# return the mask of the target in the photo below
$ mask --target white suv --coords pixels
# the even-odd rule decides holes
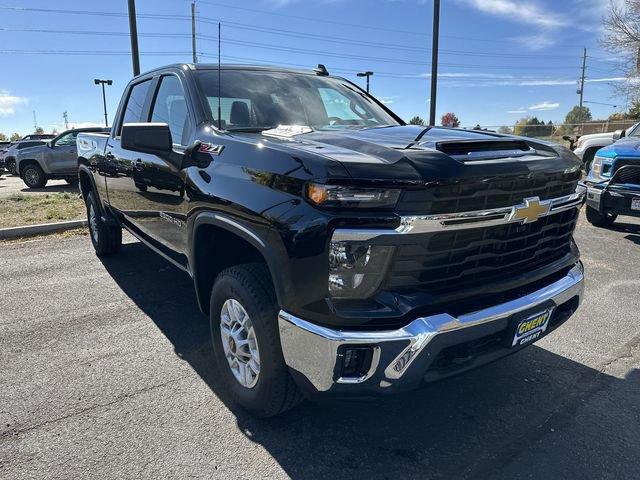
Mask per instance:
[[[589,171],[596,152],[601,148],[609,145],[615,142],[614,136],[615,132],[609,132],[605,133],[589,134],[581,136],[577,141],[574,153],[583,161],[587,174]],[[627,129],[625,136],[640,136],[640,122]]]

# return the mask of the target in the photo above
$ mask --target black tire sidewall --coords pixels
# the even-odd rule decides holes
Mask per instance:
[[[284,364],[277,331],[277,309],[274,302],[260,285],[252,285],[248,288],[244,283],[251,280],[250,276],[243,275],[242,267],[235,267],[220,274],[213,287],[210,306],[210,327],[214,353],[218,367],[227,387],[235,401],[257,416],[270,416],[270,404],[276,384],[283,381],[283,376],[289,374]],[[220,313],[224,302],[229,299],[234,299],[242,304],[252,321],[260,356],[260,371],[256,385],[251,388],[244,387],[237,381],[230,368],[224,353],[220,331]]]
[[[25,184],[30,188],[42,188],[46,183],[46,178],[44,173],[42,169],[37,165],[29,164],[24,169],[22,172],[22,178]],[[29,184],[27,180],[27,171],[32,170],[36,171],[39,176],[39,182],[33,184]]]

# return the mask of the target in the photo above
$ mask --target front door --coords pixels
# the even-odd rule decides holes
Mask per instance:
[[[188,201],[185,190],[185,173],[180,166],[158,156],[145,154],[136,154],[139,161],[136,165],[133,177],[137,190],[136,204],[138,209],[135,225],[161,245],[157,245],[177,261],[186,265],[186,243],[187,239],[186,218]],[[183,151],[191,143],[194,132],[194,122],[183,86],[179,77],[171,73],[160,77],[151,107],[150,118],[151,122],[168,124],[171,132],[174,150]]]

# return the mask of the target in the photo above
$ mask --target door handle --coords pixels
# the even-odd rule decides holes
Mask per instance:
[[[141,171],[143,168],[143,161],[139,158],[134,161],[134,168],[139,171]]]

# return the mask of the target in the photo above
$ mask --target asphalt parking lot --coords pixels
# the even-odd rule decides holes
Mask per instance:
[[[596,478],[627,479],[640,478],[640,277],[640,222],[623,219],[613,231],[595,229],[582,220],[576,235],[588,273],[585,300],[579,312],[552,335],[508,359],[430,386],[413,394],[372,403],[339,403],[318,405],[308,402],[283,416],[266,421],[254,419],[232,405],[219,383],[210,350],[207,321],[198,311],[189,278],[130,238],[119,256],[100,262],[86,237],[38,239],[22,243],[0,244],[1,313],[0,335],[0,478],[370,478],[496,478],[503,479]]]

